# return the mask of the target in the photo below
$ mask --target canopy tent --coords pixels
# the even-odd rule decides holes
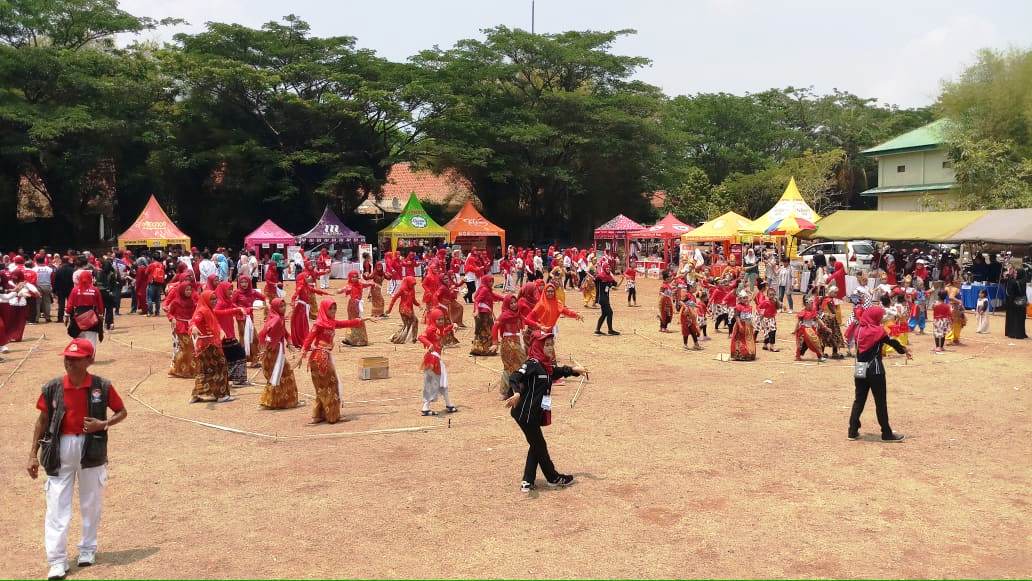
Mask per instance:
[[[469,237],[477,238],[484,237],[500,237],[501,250],[505,250],[505,230],[489,221],[476,209],[471,200],[468,200],[455,216],[443,227],[449,231],[449,240],[454,243],[458,238]]]
[[[719,217],[705,223],[691,231],[681,235],[681,240],[685,242],[716,242],[734,239],[740,231],[748,231],[753,222],[735,212],[731,211]]]
[[[397,249],[399,239],[450,239],[450,231],[435,222],[428,214],[423,207],[415,194],[411,194],[400,215],[392,223],[378,233],[381,240],[390,240],[390,246],[392,251]]]
[[[295,240],[295,236],[286,231],[270,219],[268,219],[256,229],[244,238],[244,246],[249,249],[256,250],[263,245],[289,245],[293,244]]]
[[[750,233],[757,234],[765,233],[774,222],[785,218],[791,214],[814,223],[821,218],[803,199],[798,189],[793,177],[792,177],[781,197],[770,210],[752,222],[751,227],[745,230]]]
[[[798,216],[793,212],[783,218],[775,221],[763,233],[769,236],[794,236],[803,231],[811,231],[817,229],[814,223]]]
[[[836,240],[868,239],[882,241],[921,241],[942,243],[987,242],[1001,244],[1032,244],[1032,208],[1003,210],[933,212],[911,211],[838,211],[817,222],[815,231],[801,234],[801,238]]]
[[[983,211],[925,212],[915,211],[866,211],[840,210],[818,221],[816,230],[799,234],[798,238],[834,240],[922,241],[943,243],[963,241],[953,237],[957,232],[987,214]]]
[[[297,244],[349,244],[365,242],[365,237],[348,228],[330,208],[326,206],[322,215],[314,227],[308,231],[296,237]]]
[[[594,236],[596,249],[599,240],[604,240],[623,241],[623,252],[621,256],[626,258],[629,253],[628,248],[631,233],[642,230],[643,226],[622,214],[621,213],[607,222],[595,229]]]
[[[684,223],[671,213],[669,213],[653,226],[631,233],[629,237],[637,239],[658,239],[663,240],[664,262],[669,262],[669,248],[672,240],[678,240],[682,234],[692,231],[693,227]]]
[[[162,209],[153,194],[136,220],[129,228],[118,237],[118,247],[124,249],[130,246],[162,247],[179,245],[185,248],[190,247],[190,238],[177,227]]]

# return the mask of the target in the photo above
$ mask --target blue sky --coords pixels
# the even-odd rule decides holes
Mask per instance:
[[[654,62],[637,75],[640,79],[659,86],[669,95],[724,91],[738,94],[785,86],[813,86],[822,93],[836,88],[903,106],[927,105],[935,101],[942,80],[955,76],[981,48],[1032,47],[1032,0],[972,0],[965,2],[918,0],[875,2],[708,0],[686,1],[536,0],[536,31],[637,29],[638,34],[617,42],[616,53],[648,57]],[[135,14],[155,17],[172,16],[186,19],[191,25],[144,34],[145,39],[168,40],[174,32],[202,30],[205,21],[234,22],[255,27],[291,12],[308,21],[317,36],[348,35],[357,37],[359,45],[392,60],[402,60],[434,44],[447,48],[460,38],[478,37],[481,29],[502,24],[529,29],[531,0],[381,0],[377,1],[327,0],[122,0],[121,7]]]

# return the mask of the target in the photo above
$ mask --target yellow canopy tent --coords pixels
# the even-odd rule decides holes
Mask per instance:
[[[770,210],[752,222],[751,227],[744,231],[750,234],[763,235],[774,223],[787,217],[791,214],[814,223],[821,218],[803,199],[798,189],[793,177],[792,177],[781,197]]]
[[[985,211],[960,211],[938,212],[903,211],[866,211],[840,210],[818,221],[816,230],[800,233],[799,238],[834,240],[846,240],[865,239],[883,241],[907,241],[952,242],[959,241],[955,234],[989,213]]]
[[[707,222],[690,232],[681,235],[681,240],[685,242],[710,242],[731,240],[738,236],[740,231],[746,230],[752,226],[752,221],[732,211]]]

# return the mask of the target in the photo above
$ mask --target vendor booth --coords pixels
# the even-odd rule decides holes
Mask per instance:
[[[270,219],[269,219],[244,238],[244,248],[254,252],[260,258],[266,258],[276,251],[283,252],[285,248],[295,242],[295,236],[286,231]]]
[[[450,232],[438,224],[428,215],[415,194],[411,194],[400,215],[388,226],[379,232],[380,248],[385,250],[388,246],[393,252],[401,248],[424,248],[434,246],[450,239]]]
[[[741,266],[741,244],[735,244],[736,248],[732,248],[732,244],[738,242],[740,231],[748,231],[752,226],[753,222],[735,212],[730,211],[701,225],[688,233],[681,235],[682,249],[682,260],[693,247],[706,243],[720,243],[723,248],[723,255],[727,257],[732,255],[736,256],[736,263]],[[711,275],[718,276],[723,269],[724,265],[711,265]]]
[[[187,250],[190,245],[190,238],[177,227],[162,209],[153,194],[136,220],[129,228],[117,238],[119,248],[137,247],[160,248],[177,246]]]
[[[762,236],[777,239],[784,247],[784,255],[795,259],[798,255],[798,243],[795,235],[802,231],[812,230],[814,223],[821,218],[803,199],[792,176],[782,195],[772,208],[763,215],[752,221],[752,225],[741,233],[744,236]]]
[[[622,214],[620,214],[597,228],[594,233],[594,244],[596,251],[600,248],[612,251],[620,258],[621,262],[625,264],[627,259],[632,253],[630,249],[631,234],[643,229],[643,226]]]
[[[332,210],[327,206],[316,225],[307,232],[296,237],[297,244],[304,250],[313,250],[325,245],[329,246],[333,251],[330,256],[335,255],[337,250],[341,250],[342,260],[335,257],[331,264],[330,277],[335,278],[344,278],[350,270],[356,269],[359,259],[357,255],[357,245],[365,242],[365,237],[348,228]]]
[[[639,256],[636,267],[643,272],[648,272],[653,269],[666,269],[670,263],[671,255],[671,247],[679,242],[681,235],[693,231],[693,227],[684,223],[670,212],[664,218],[654,225],[632,233],[629,238],[641,240],[653,240],[658,241],[660,246],[654,257],[652,252],[645,251],[645,257]]]
[[[505,247],[505,231],[501,228],[487,220],[475,207],[471,201],[467,201],[460,210],[444,227],[449,233],[449,239],[452,244],[456,244],[462,247],[464,254],[469,252],[470,248],[487,249],[488,240],[492,238],[499,238],[499,252],[491,253],[494,257],[501,256],[501,252]]]

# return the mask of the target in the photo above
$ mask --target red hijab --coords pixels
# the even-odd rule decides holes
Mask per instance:
[[[197,297],[193,290],[193,285],[188,281],[180,281],[172,290],[172,297],[169,303],[187,312],[193,311],[197,305]],[[191,293],[189,297],[184,295],[185,289],[191,289]]]
[[[873,306],[864,310],[861,316],[857,332],[857,338],[858,352],[863,352],[867,351],[877,344],[882,338],[886,336],[886,331],[882,325],[882,321],[884,314],[884,308],[880,306]]]
[[[319,304],[318,315],[314,325],[320,328],[334,330],[336,327],[336,321],[335,317],[330,315],[329,310],[337,303],[331,298],[323,298]]]
[[[258,334],[259,341],[264,341],[267,336],[276,328],[285,324],[284,318],[285,312],[285,303],[283,299],[279,298],[273,298],[270,304],[269,314],[263,326]]]
[[[211,300],[215,295],[214,291],[206,290],[202,292],[191,321],[196,326],[201,327],[197,324],[203,321],[205,329],[212,334],[211,342],[216,345],[221,344],[222,334],[222,330],[210,305]]]
[[[536,360],[545,368],[550,376],[554,368],[554,360],[547,353],[544,348],[546,341],[552,338],[552,334],[540,331],[535,331],[532,335],[528,351],[528,357]]]
[[[235,306],[232,300],[232,286],[227,280],[218,284],[215,291],[215,295],[217,299],[215,309],[229,309]]]
[[[209,290],[213,292],[217,290],[218,284],[218,278],[217,274],[209,274],[206,280],[205,290]]]
[[[93,287],[94,278],[92,271],[86,269],[81,271],[80,272],[78,277],[77,286],[82,290],[87,290]],[[19,283],[21,279],[21,275],[19,271],[14,271],[11,275],[11,280]]]

